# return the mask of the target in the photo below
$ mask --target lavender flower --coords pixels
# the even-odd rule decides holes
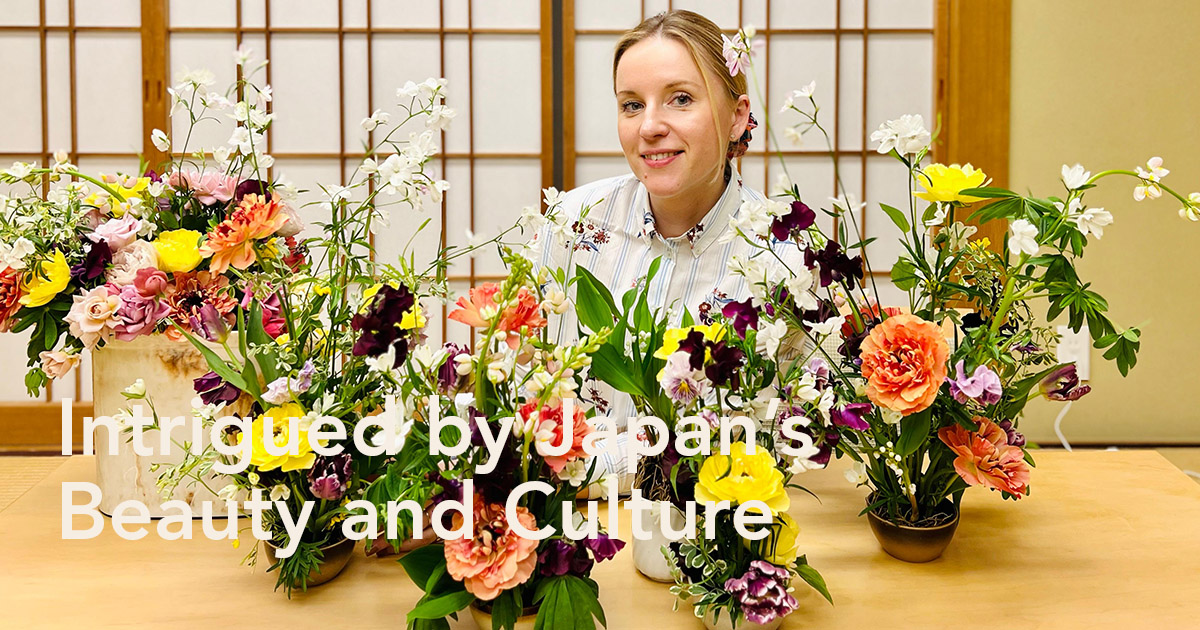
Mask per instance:
[[[194,331],[199,332],[204,339],[217,343],[223,343],[229,338],[230,330],[224,318],[211,303],[205,302],[199,311],[199,317],[193,315],[189,319],[191,327]]]
[[[1040,388],[1043,395],[1050,400],[1063,401],[1075,401],[1091,391],[1091,387],[1087,385],[1080,385],[1076,366],[1073,362],[1062,366],[1045,377],[1040,384]]]
[[[672,354],[668,359],[666,365],[660,373],[659,378],[660,384],[674,402],[680,403],[686,406],[697,398],[705,395],[710,387],[709,379],[701,372],[692,368],[689,352],[680,351]]]
[[[1009,445],[1020,447],[1024,447],[1026,443],[1026,439],[1024,435],[1016,430],[1010,420],[1003,420],[997,424],[1001,429],[1005,431]]]
[[[338,501],[345,495],[351,475],[351,456],[346,453],[333,456],[320,456],[308,473],[309,489],[315,497],[325,500]]]
[[[947,376],[947,380],[950,384],[950,391],[955,400],[965,405],[968,400],[974,400],[986,405],[994,404],[1000,400],[1002,392],[1000,380],[994,371],[982,365],[978,366],[970,377],[966,377],[964,369],[966,363],[961,359],[956,365],[957,378],[952,379]]]
[[[295,379],[285,376],[277,378],[268,385],[267,391],[263,393],[263,399],[272,404],[281,405],[291,400],[293,394],[300,394],[306,392],[311,386],[315,368],[311,360],[307,360]]]
[[[751,561],[750,567],[742,577],[729,579],[723,585],[740,605],[742,612],[751,623],[765,624],[790,613],[798,608],[798,601],[787,592],[790,584],[790,575],[787,570],[761,560]]]

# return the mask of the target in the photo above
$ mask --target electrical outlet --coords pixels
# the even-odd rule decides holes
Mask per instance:
[[[1090,358],[1091,340],[1088,328],[1085,324],[1078,333],[1074,332],[1067,326],[1060,326],[1056,329],[1060,337],[1056,350],[1056,355],[1058,363],[1076,363],[1078,377],[1082,381],[1090,380]]]

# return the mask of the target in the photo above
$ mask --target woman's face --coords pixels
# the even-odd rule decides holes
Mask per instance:
[[[683,44],[667,37],[651,37],[631,46],[621,57],[616,71],[615,88],[618,107],[618,132],[623,151],[632,170],[644,184],[652,197],[659,200],[681,201],[705,198],[715,186],[721,186],[728,143],[744,131],[749,106],[748,97],[742,96],[736,105],[722,96],[720,77],[709,76],[709,83],[717,94],[716,112],[718,122],[714,124],[713,107],[700,70]]]

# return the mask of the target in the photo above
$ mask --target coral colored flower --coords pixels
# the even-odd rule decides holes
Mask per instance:
[[[1018,499],[1026,493],[1030,477],[1030,471],[1021,448],[1009,444],[1009,436],[1001,427],[985,418],[977,416],[972,419],[980,425],[977,431],[971,432],[956,424],[939,430],[938,437],[958,456],[953,463],[959,476],[970,485],[979,485],[1011,494]]]
[[[18,299],[21,305],[32,308],[47,304],[67,287],[71,278],[71,271],[66,261],[62,251],[55,251],[53,258],[43,263],[39,269],[31,269],[25,273],[20,288],[23,295]]]
[[[538,541],[521,537],[510,528],[504,506],[498,503],[487,503],[477,496],[473,508],[474,531],[465,537],[446,540],[444,546],[447,572],[455,579],[462,581],[466,589],[479,600],[494,600],[501,592],[528,581],[536,566]],[[518,506],[515,511],[522,526],[529,530],[537,529],[535,517],[524,507]],[[463,516],[456,512],[452,520],[452,530],[463,526]]]
[[[103,285],[74,296],[72,306],[65,318],[71,335],[81,340],[87,349],[92,350],[102,341],[108,341],[116,335],[118,327],[123,323],[118,314],[122,304],[118,289],[109,285]]]
[[[538,454],[541,455],[554,473],[560,472],[569,462],[586,456],[583,446],[584,438],[591,432],[591,428],[586,422],[585,414],[578,404],[573,405],[572,432],[572,443],[566,453],[561,455],[550,455],[546,453],[546,447],[561,447],[564,429],[563,406],[561,402],[557,405],[542,407],[539,412],[535,401],[522,405],[517,411],[525,423],[532,423],[535,428],[535,444]]]
[[[22,272],[9,267],[0,270],[0,333],[8,332],[17,323],[12,319],[21,307],[20,300],[22,296],[21,286]]]
[[[540,305],[535,294],[523,286],[518,292],[514,303],[506,307],[500,314],[497,330],[509,333],[508,344],[511,348],[515,349],[520,346],[520,337],[515,333],[519,333],[526,328],[530,333],[547,325],[547,320],[540,315]]]
[[[282,212],[282,203],[277,199],[267,200],[255,194],[249,194],[244,197],[232,215],[213,229],[208,235],[207,242],[199,249],[202,256],[211,257],[210,268],[215,273],[224,273],[230,266],[244,270],[256,261],[254,246],[258,241],[272,237],[288,220],[288,216]]]
[[[472,287],[469,291],[469,299],[460,296],[455,304],[460,308],[448,314],[448,318],[475,327],[487,327],[489,319],[497,314],[498,310],[495,299],[500,289],[499,285],[495,283],[486,283],[477,287]]]
[[[501,287],[495,283],[486,283],[469,290],[469,301],[461,296],[456,303],[459,308],[448,315],[449,318],[474,327],[487,327],[492,319],[498,317],[496,331],[508,333],[507,342],[510,348],[517,349],[521,344],[520,330],[525,327],[531,332],[547,325],[547,320],[540,315],[540,305],[535,295],[524,286],[519,290],[513,303],[501,310],[496,300]]]
[[[199,250],[199,242],[202,236],[198,231],[181,229],[162,232],[153,242],[154,247],[158,255],[158,268],[166,272],[189,272],[193,270],[202,262],[203,258]]]
[[[968,204],[982,200],[980,198],[960,194],[962,190],[979,187],[985,184],[986,174],[968,163],[964,166],[953,164],[949,166],[941,164],[932,164],[924,168],[916,178],[918,183],[924,188],[926,192],[913,192],[916,197],[932,202],[953,202]]]
[[[783,485],[783,474],[776,468],[774,457],[766,448],[757,447],[754,454],[749,454],[746,442],[737,442],[730,445],[730,455],[715,453],[707,458],[701,466],[695,491],[696,500],[703,502],[727,500],[736,505],[755,500],[765,502],[772,514],[786,511],[790,506],[790,499]]]
[[[302,407],[293,402],[268,410],[253,422],[251,428],[252,451],[250,463],[260,471],[269,471],[278,469],[282,472],[286,472],[311,468],[315,462],[316,457],[311,448],[306,429],[301,428],[301,423],[297,420],[295,437],[291,436],[290,418],[303,418],[306,414]],[[274,455],[266,450],[267,441],[271,442],[276,451],[283,451],[282,455]],[[267,435],[266,424],[268,417],[272,423],[271,434]],[[287,448],[288,443],[293,440],[293,448]],[[243,437],[239,434],[239,443]]]
[[[867,381],[866,396],[878,406],[907,415],[921,411],[932,405],[946,376],[949,348],[938,326],[913,315],[901,314],[892,316],[873,328],[861,346],[862,374]]]

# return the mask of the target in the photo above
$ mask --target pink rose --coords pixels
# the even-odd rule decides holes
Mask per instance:
[[[170,306],[154,298],[144,297],[135,286],[129,285],[122,288],[120,294],[120,306],[116,314],[121,322],[115,325],[114,330],[116,338],[121,341],[130,341],[139,336],[152,333],[160,320],[166,317],[170,312]]]
[[[118,289],[111,285],[103,285],[74,296],[74,302],[65,319],[69,324],[69,333],[81,340],[87,349],[92,350],[102,341],[107,341],[115,335],[115,327],[122,322],[116,314],[121,305]]]
[[[119,286],[123,286],[131,284],[135,281],[136,275],[141,269],[157,269],[158,261],[157,252],[152,244],[143,240],[136,240],[125,247],[114,252],[110,268],[106,271],[106,278],[109,283]]]
[[[111,219],[98,226],[93,233],[89,235],[89,239],[95,242],[102,240],[106,241],[112,251],[120,250],[135,241],[142,226],[141,221],[127,212],[120,218]]]
[[[60,351],[43,351],[39,355],[43,372],[52,379],[57,379],[66,375],[79,364],[81,358],[79,354],[70,354]]]
[[[304,223],[299,217],[295,209],[287,204],[282,204],[281,213],[288,217],[287,221],[275,232],[275,236],[283,238],[291,237],[300,233],[304,227]]]
[[[139,295],[145,298],[153,298],[167,292],[172,286],[167,276],[163,271],[153,268],[146,267],[138,270],[132,283]]]
[[[218,172],[175,171],[168,176],[168,183],[178,190],[189,190],[193,191],[195,198],[205,205],[213,205],[219,202],[227,202],[233,198],[237,183],[236,178]]]

